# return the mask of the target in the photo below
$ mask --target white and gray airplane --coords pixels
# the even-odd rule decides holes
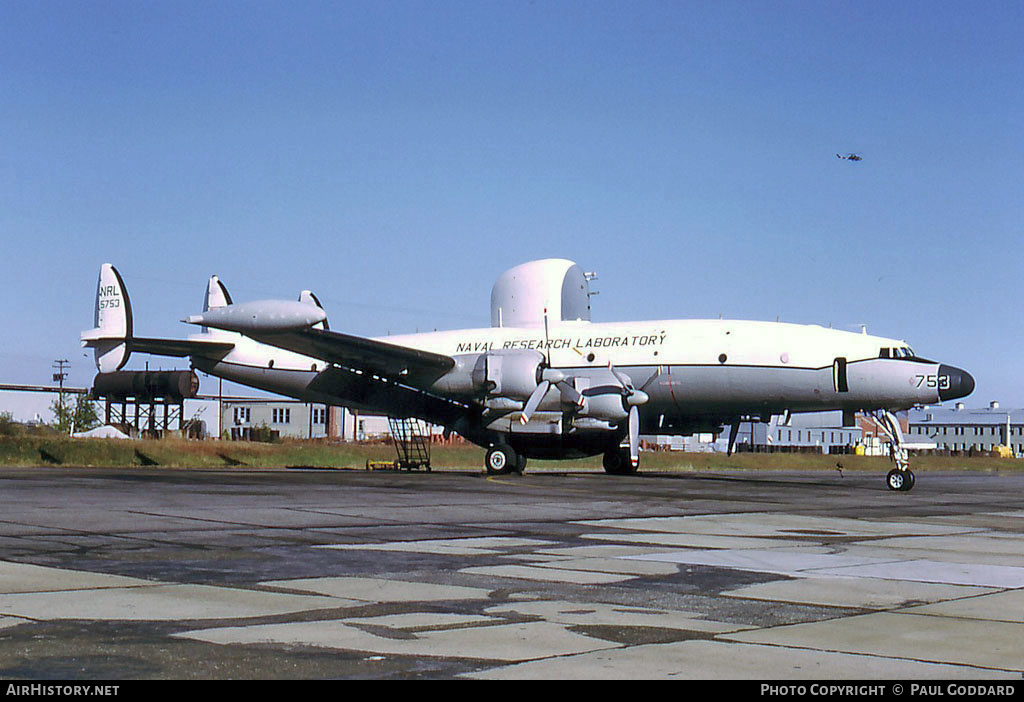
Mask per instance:
[[[895,411],[967,396],[974,390],[974,379],[964,370],[917,356],[904,341],[810,325],[734,320],[675,320],[596,323],[590,321],[590,278],[575,262],[546,258],[510,268],[499,277],[491,293],[491,327],[373,338],[348,335],[329,328],[326,313],[313,293],[303,290],[298,299],[235,303],[216,276],[209,279],[203,312],[181,320],[201,328],[184,339],[135,337],[129,296],[119,273],[110,263],[102,265],[97,286],[94,328],[82,333],[82,345],[93,348],[100,373],[121,369],[133,352],[190,358],[192,367],[208,374],[312,403],[336,405],[402,418],[415,417],[446,428],[487,449],[484,465],[489,473],[523,472],[527,458],[561,459],[603,454],[607,473],[632,474],[639,465],[639,434],[687,435],[730,427],[729,450],[733,448],[740,421],[802,412],[841,411],[847,426],[858,411],[870,415],[891,439],[894,467],[886,478],[890,490],[910,490],[914,484]]]

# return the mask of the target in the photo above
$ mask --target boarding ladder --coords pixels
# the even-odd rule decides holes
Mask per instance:
[[[430,462],[430,433],[426,422],[413,418],[397,418],[388,416],[390,430],[398,455],[397,466],[409,470],[425,467],[428,473],[431,469]]]

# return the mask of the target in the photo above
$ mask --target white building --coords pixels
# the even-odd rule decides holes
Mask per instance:
[[[906,440],[932,443],[937,450],[955,452],[992,451],[1001,446],[1006,447],[1016,456],[1024,456],[1024,409],[1001,408],[998,402],[991,402],[987,408],[969,409],[959,402],[951,407],[926,407],[910,411]]]
[[[774,415],[769,423],[743,421],[739,423],[734,450],[745,452],[819,451],[824,454],[837,453],[851,453],[864,436],[860,426],[842,426],[842,412],[836,412],[793,414],[785,423],[783,415]],[[693,452],[724,452],[728,451],[729,426],[723,426],[717,434],[703,433],[690,436],[655,436],[643,437],[647,443],[663,448]]]
[[[310,439],[326,438],[341,441],[368,441],[390,439],[391,434],[388,417],[355,412],[342,407],[313,404],[282,398],[223,400],[221,416],[222,437],[233,440],[281,438]],[[441,427],[431,427],[432,434],[441,435]],[[260,436],[261,432],[268,432],[264,438]]]

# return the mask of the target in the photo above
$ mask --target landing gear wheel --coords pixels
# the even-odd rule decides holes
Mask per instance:
[[[606,472],[610,474],[619,475],[627,475],[636,473],[637,467],[632,465],[628,449],[616,448],[605,453],[603,459],[603,465]]]
[[[905,485],[904,490],[909,491],[913,488],[916,482],[916,478],[914,473],[908,469],[905,472]]]
[[[527,462],[527,457],[518,454],[516,464],[513,470],[518,474],[522,474],[525,470]]]
[[[916,481],[913,471],[908,470],[892,469],[887,476],[886,482],[889,489],[895,491],[908,491],[912,489]]]
[[[485,458],[485,467],[488,474],[497,475],[507,474],[514,471],[518,464],[519,458],[510,446],[504,445],[500,445],[490,448],[487,452]]]

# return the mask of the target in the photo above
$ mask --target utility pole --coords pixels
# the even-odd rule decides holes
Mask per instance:
[[[62,412],[67,413],[68,409],[65,404],[65,397],[63,389],[64,381],[68,374],[65,368],[70,366],[68,359],[58,359],[53,362],[52,367],[57,371],[52,374],[53,381],[58,382],[60,387],[59,394],[59,407]],[[57,421],[60,421],[59,416]]]
[[[52,374],[53,381],[59,382],[62,394],[63,391],[63,383],[68,374],[65,370],[65,367],[69,367],[71,363],[66,359],[54,360],[52,367],[58,371]]]

